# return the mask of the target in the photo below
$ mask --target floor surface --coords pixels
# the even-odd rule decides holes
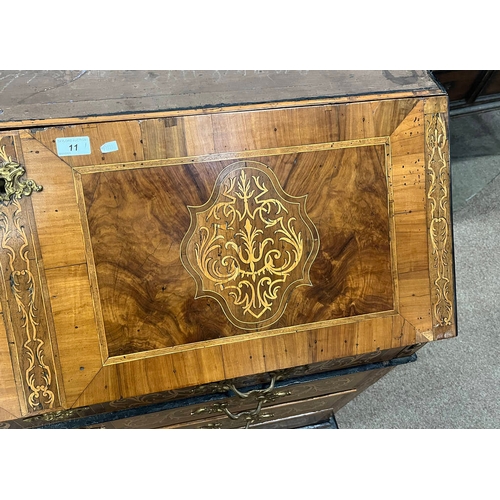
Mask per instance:
[[[500,429],[500,110],[456,116],[450,118],[450,134],[453,216],[458,326],[457,338],[427,344],[417,354],[418,360],[414,363],[396,368],[338,412],[336,416],[339,428],[376,429],[384,428],[470,429]]]

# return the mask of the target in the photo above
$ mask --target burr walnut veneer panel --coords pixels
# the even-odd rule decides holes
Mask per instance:
[[[2,170],[9,179],[0,186],[1,206],[0,229],[3,322],[0,331],[0,419],[7,420],[28,414],[80,407],[294,367],[379,352],[399,352],[408,346],[455,335],[446,98],[428,89],[421,95],[363,98],[361,102],[319,102],[314,105],[259,106],[148,116],[103,122],[0,132]],[[66,156],[59,154],[56,138],[88,137],[90,154]]]
[[[251,160],[201,163],[135,170],[125,170],[81,175],[92,257],[94,261],[106,342],[110,357],[243,334],[249,331],[262,331],[394,310],[393,283],[392,279],[385,147],[381,145],[255,158]]]

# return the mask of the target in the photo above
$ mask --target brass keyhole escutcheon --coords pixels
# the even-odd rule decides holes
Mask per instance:
[[[21,199],[22,197],[31,195],[33,191],[40,191],[44,189],[33,180],[29,179],[20,179],[25,173],[25,169],[16,161],[6,154],[4,145],[0,149],[0,201],[5,202],[9,202],[14,199]]]

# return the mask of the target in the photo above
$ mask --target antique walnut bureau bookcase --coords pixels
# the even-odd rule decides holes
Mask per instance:
[[[322,426],[341,407],[397,365],[413,360],[415,352],[427,342],[456,336],[449,184],[448,103],[446,94],[425,71],[158,71],[21,71],[1,73],[4,89],[0,96],[0,248],[2,320],[0,324],[0,427],[58,427],[249,428]]]

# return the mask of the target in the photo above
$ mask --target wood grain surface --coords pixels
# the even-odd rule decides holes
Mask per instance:
[[[101,122],[110,121],[110,117],[126,119],[135,113],[137,118],[151,117],[151,113],[164,114],[169,111],[185,112],[190,109],[199,114],[205,109],[237,107],[246,109],[250,106],[297,105],[303,100],[323,102],[327,99],[345,100],[380,99],[398,94],[403,97],[443,94],[427,71],[366,71],[234,70],[158,70],[152,71],[134,70],[122,71],[82,70],[16,71],[2,70],[0,76],[2,82],[0,123],[3,128],[38,124],[49,125],[63,125],[80,122],[84,119]]]
[[[447,114],[442,111],[425,114],[426,137],[427,173],[426,177],[427,195],[427,217],[429,237],[429,265],[431,285],[431,312],[433,323],[432,338],[439,339],[454,337],[456,333],[455,323],[456,311],[454,303],[455,290],[454,279],[452,238],[449,148]],[[443,105],[442,99],[435,99]]]
[[[263,394],[261,390],[253,395],[248,391],[241,392],[248,397],[242,397],[229,390],[228,394],[215,394],[210,401],[180,405],[174,405],[170,408],[152,413],[97,424],[89,427],[94,428],[135,429],[144,428],[205,428],[211,423],[221,423],[224,428],[238,428],[247,425],[248,419],[252,419],[251,426],[255,426],[286,417],[320,410],[325,407],[334,407],[335,411],[345,404],[358,393],[392,370],[392,366],[339,376],[326,376],[317,380],[304,382],[282,383],[277,387]],[[265,415],[270,413],[275,414],[269,421]],[[260,412],[255,411],[257,407],[261,408]],[[232,414],[230,419],[225,412]],[[341,398],[343,403],[337,403]],[[256,414],[254,419],[252,413]]]
[[[19,191],[8,201],[2,201],[0,208],[0,247],[1,293],[0,298],[4,315],[4,319],[21,410],[26,413],[55,409],[64,404],[64,387],[58,384],[60,368],[52,316],[34,214],[29,191]],[[2,170],[20,169],[24,162],[18,134],[16,134],[11,136],[0,135],[0,146],[4,152],[2,160]],[[4,174],[2,178],[4,191],[11,177]]]
[[[75,408],[296,367],[345,359],[374,359],[382,353],[398,353],[415,344],[455,335],[451,231],[448,206],[449,170],[445,100],[415,90],[410,97],[380,95],[378,99],[280,106],[204,109],[174,116],[168,111],[152,118],[75,124],[19,131],[17,151],[28,176],[43,185],[43,190],[21,200],[27,218],[22,227],[33,250],[30,261],[39,290],[36,305],[41,322],[38,328],[49,354],[44,358],[58,384],[53,403],[65,408]],[[4,389],[0,402],[4,418],[29,412],[22,366],[22,320],[8,296],[10,263],[7,250],[0,255],[3,277],[2,304],[6,331],[0,342],[0,360],[11,359],[11,366],[1,367]],[[55,138],[88,136],[92,154],[59,158]],[[7,218],[13,220],[16,201],[2,206]],[[101,153],[101,145],[116,140],[118,151]],[[267,288],[271,275],[280,288]]]
[[[208,396],[212,401],[221,395],[230,396],[232,391],[228,384],[241,391],[246,392],[257,386],[264,388],[269,386],[274,375],[280,386],[295,378],[295,383],[307,382],[304,378],[313,375],[316,380],[319,373],[321,379],[328,378],[327,372],[335,371],[335,380],[342,379],[346,374],[343,369],[367,365],[363,371],[380,372],[379,368],[374,364],[379,364],[380,368],[387,368],[399,364],[398,358],[406,358],[401,361],[403,365],[423,344],[374,352],[367,354],[337,359],[295,367],[290,369],[276,371],[271,373],[259,373],[249,376],[174,390],[149,393],[86,406],[77,406],[72,409],[40,414],[22,418],[9,417],[9,421],[3,425],[7,428],[35,428],[49,424],[59,427],[60,425],[73,427],[73,419],[98,419],[103,422],[114,412],[135,410],[141,413],[141,408],[149,406],[148,413],[153,404],[156,411],[165,411],[165,405],[178,408],[189,404],[188,399]],[[362,384],[361,384],[355,387],[357,393]],[[351,374],[357,372],[349,370]]]
[[[0,333],[0,392],[1,396],[0,411],[0,421],[13,419],[21,416],[21,410],[18,397],[16,383],[11,358],[11,351],[9,347],[5,325],[4,313],[1,310]]]
[[[105,334],[110,355],[116,356],[244,333],[235,328],[217,301],[196,289],[193,267],[187,268],[179,258],[183,238],[187,235],[192,221],[187,206],[200,206],[208,201],[218,175],[228,162],[177,166],[169,168],[118,171],[81,176],[104,321]],[[320,249],[308,273],[313,286],[296,287],[288,299],[289,305],[275,327],[279,328],[394,309],[391,275],[384,148],[379,146],[283,156],[254,158],[275,173],[278,180],[292,197],[306,196],[309,216],[319,234]],[[195,262],[194,244],[189,249],[191,262]],[[249,325],[250,329],[263,330],[258,322]]]

